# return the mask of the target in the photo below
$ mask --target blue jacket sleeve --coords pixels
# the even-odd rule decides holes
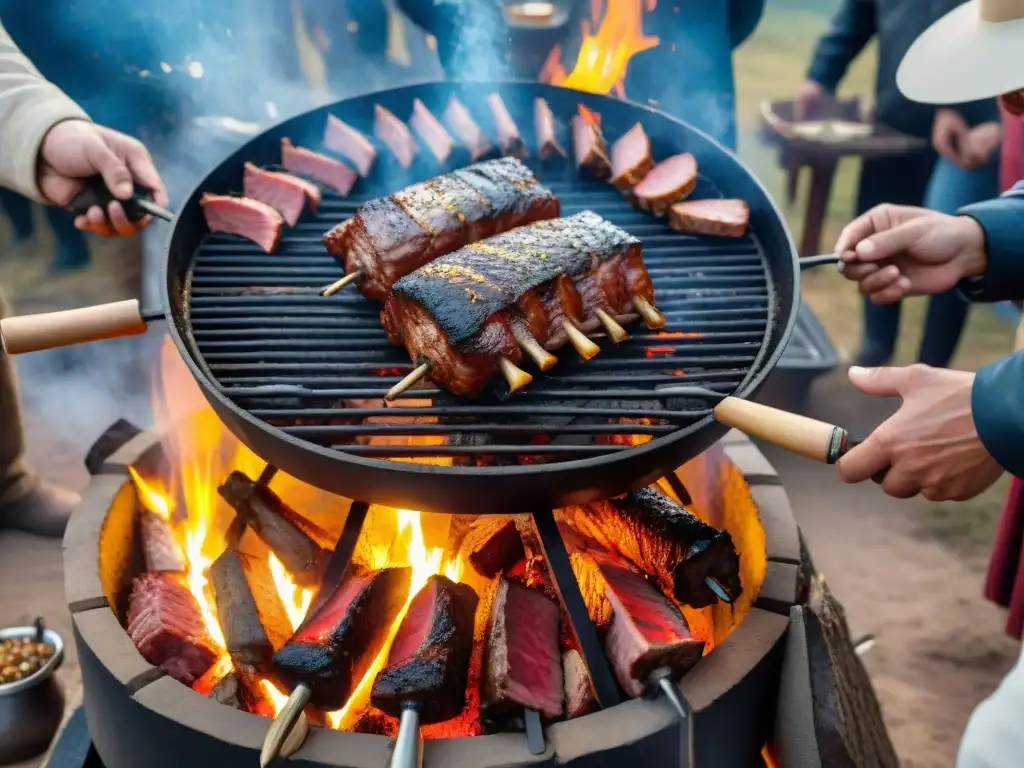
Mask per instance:
[[[1024,477],[1024,352],[1019,352],[986,365],[978,372],[972,390],[972,412],[976,428],[983,444],[988,451],[1005,470],[1019,477]]]
[[[834,91],[844,76],[850,64],[863,49],[876,32],[876,14],[875,3],[871,0],[842,0],[841,6],[833,19],[830,29],[819,41],[808,72],[808,78],[820,84],[830,91]]]
[[[961,291],[972,301],[989,302],[1024,299],[1024,183],[1019,183],[1012,190],[999,198],[970,205],[960,209],[957,213],[972,217],[980,224],[985,234],[987,261],[986,273],[980,277],[961,282]]]
[[[981,100],[957,105],[954,109],[959,112],[966,122],[972,127],[988,122],[999,122],[1001,118],[999,107],[996,99],[985,99]]]
[[[765,0],[730,0],[729,7],[729,19],[731,44],[734,49],[743,43],[755,30],[763,14],[765,4]]]

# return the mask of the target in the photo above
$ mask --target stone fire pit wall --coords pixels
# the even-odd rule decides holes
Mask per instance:
[[[65,583],[83,677],[85,710],[92,738],[107,768],[179,768],[184,765],[248,768],[255,766],[270,721],[217,703],[194,692],[146,662],[135,649],[114,611],[124,611],[132,577],[140,571],[135,522],[136,497],[126,471],[129,465],[156,469],[164,457],[157,434],[145,431],[128,441],[100,466],[70,522],[64,541]],[[706,453],[679,469],[677,475],[712,522],[752,541],[737,542],[743,552],[764,548],[766,558],[750,557],[744,568],[745,587],[753,602],[742,622],[682,680],[681,690],[695,711],[697,762],[704,768],[760,768],[760,751],[773,726],[790,607],[796,602],[799,555],[798,533],[785,492],[773,468],[747,438],[733,431]],[[632,700],[603,711],[546,728],[547,752],[531,756],[524,733],[426,741],[424,768],[491,768],[568,765],[576,768],[633,765],[673,766],[682,764],[683,731],[667,702]],[[313,728],[305,745],[290,761],[298,768],[386,768],[392,744],[384,737]],[[759,526],[729,518],[759,514]]]

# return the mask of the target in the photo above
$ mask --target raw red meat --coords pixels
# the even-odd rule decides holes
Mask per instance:
[[[371,141],[364,135],[333,115],[328,115],[323,142],[325,148],[341,155],[351,162],[363,177],[367,177],[377,156],[377,152]]]
[[[644,179],[653,166],[653,160],[650,142],[641,124],[638,123],[612,145],[611,154],[611,183],[623,193],[628,193]]]
[[[677,203],[669,209],[669,225],[679,231],[696,234],[739,238],[745,235],[749,220],[750,211],[749,206],[745,201],[738,199],[703,199]]]
[[[510,582],[502,577],[497,584],[487,629],[484,668],[482,718],[492,727],[522,716],[522,709],[532,709],[549,718],[559,717],[564,709],[564,697],[562,663],[559,647],[559,606],[539,592]]]
[[[135,579],[129,599],[127,632],[139,652],[149,663],[160,667],[176,680],[190,686],[209,669],[217,657],[218,653],[208,633],[199,607],[187,586],[184,574],[166,571],[143,574]]]
[[[493,119],[498,136],[498,143],[503,153],[508,156],[523,158],[527,157],[529,153],[523,140],[518,127],[515,123],[502,99],[498,93],[492,93],[486,98],[492,113]]]
[[[576,649],[566,651],[563,655],[563,669],[566,705],[566,717],[570,719],[587,714],[595,708],[596,700],[590,675],[582,656]]]
[[[233,234],[253,241],[268,253],[273,253],[277,248],[285,222],[280,213],[265,203],[250,198],[204,193],[200,201],[207,225],[211,232]]]
[[[587,110],[581,105],[579,113],[572,118],[572,128],[575,159],[578,167],[586,169],[599,178],[605,179],[611,175],[611,162],[608,156],[608,149],[597,116]]]
[[[170,525],[165,519],[154,513],[147,510],[141,510],[139,516],[140,535],[142,546],[146,571],[183,571],[185,567],[184,553],[176,539]]]
[[[429,110],[419,98],[414,100],[413,112],[409,122],[420,137],[427,145],[438,161],[442,165],[447,163],[454,148],[455,142],[451,135],[441,123]]]
[[[288,138],[282,138],[282,164],[289,172],[310,178],[328,187],[344,197],[350,193],[358,178],[358,174],[342,162],[338,160],[302,147],[295,147]]]
[[[696,186],[698,170],[697,162],[692,154],[685,153],[672,156],[657,164],[633,190],[636,199],[641,208],[662,215],[674,203],[688,196]]]
[[[321,197],[320,190],[312,183],[286,173],[267,171],[247,162],[244,167],[243,192],[246,197],[266,203],[279,212],[289,226],[294,226],[298,221],[308,200],[314,210]]]
[[[557,154],[567,158],[566,151],[557,140],[554,116],[546,100],[539,97],[535,99],[534,117],[537,140],[538,153],[542,159],[547,159]]]
[[[390,111],[379,105],[375,105],[375,117],[374,130],[375,136],[387,146],[397,158],[402,167],[407,169],[411,166],[418,149],[415,141],[407,125],[400,120]]]
[[[466,146],[470,153],[471,160],[475,162],[492,152],[493,146],[488,138],[473,119],[464,105],[453,95],[450,99],[444,114],[445,119],[459,140]]]

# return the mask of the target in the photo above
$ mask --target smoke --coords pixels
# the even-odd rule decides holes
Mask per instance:
[[[484,81],[508,79],[509,67],[507,56],[508,32],[500,2],[475,2],[471,0],[435,0],[435,10],[438,16],[438,24],[445,24],[453,38],[450,49],[445,55],[443,63],[449,76],[457,79]]]

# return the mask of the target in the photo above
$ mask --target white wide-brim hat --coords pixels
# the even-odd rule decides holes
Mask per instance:
[[[909,100],[928,104],[954,104],[993,97],[1024,88],[1024,0],[971,0],[942,17],[917,38],[901,61],[896,78],[898,88]]]

